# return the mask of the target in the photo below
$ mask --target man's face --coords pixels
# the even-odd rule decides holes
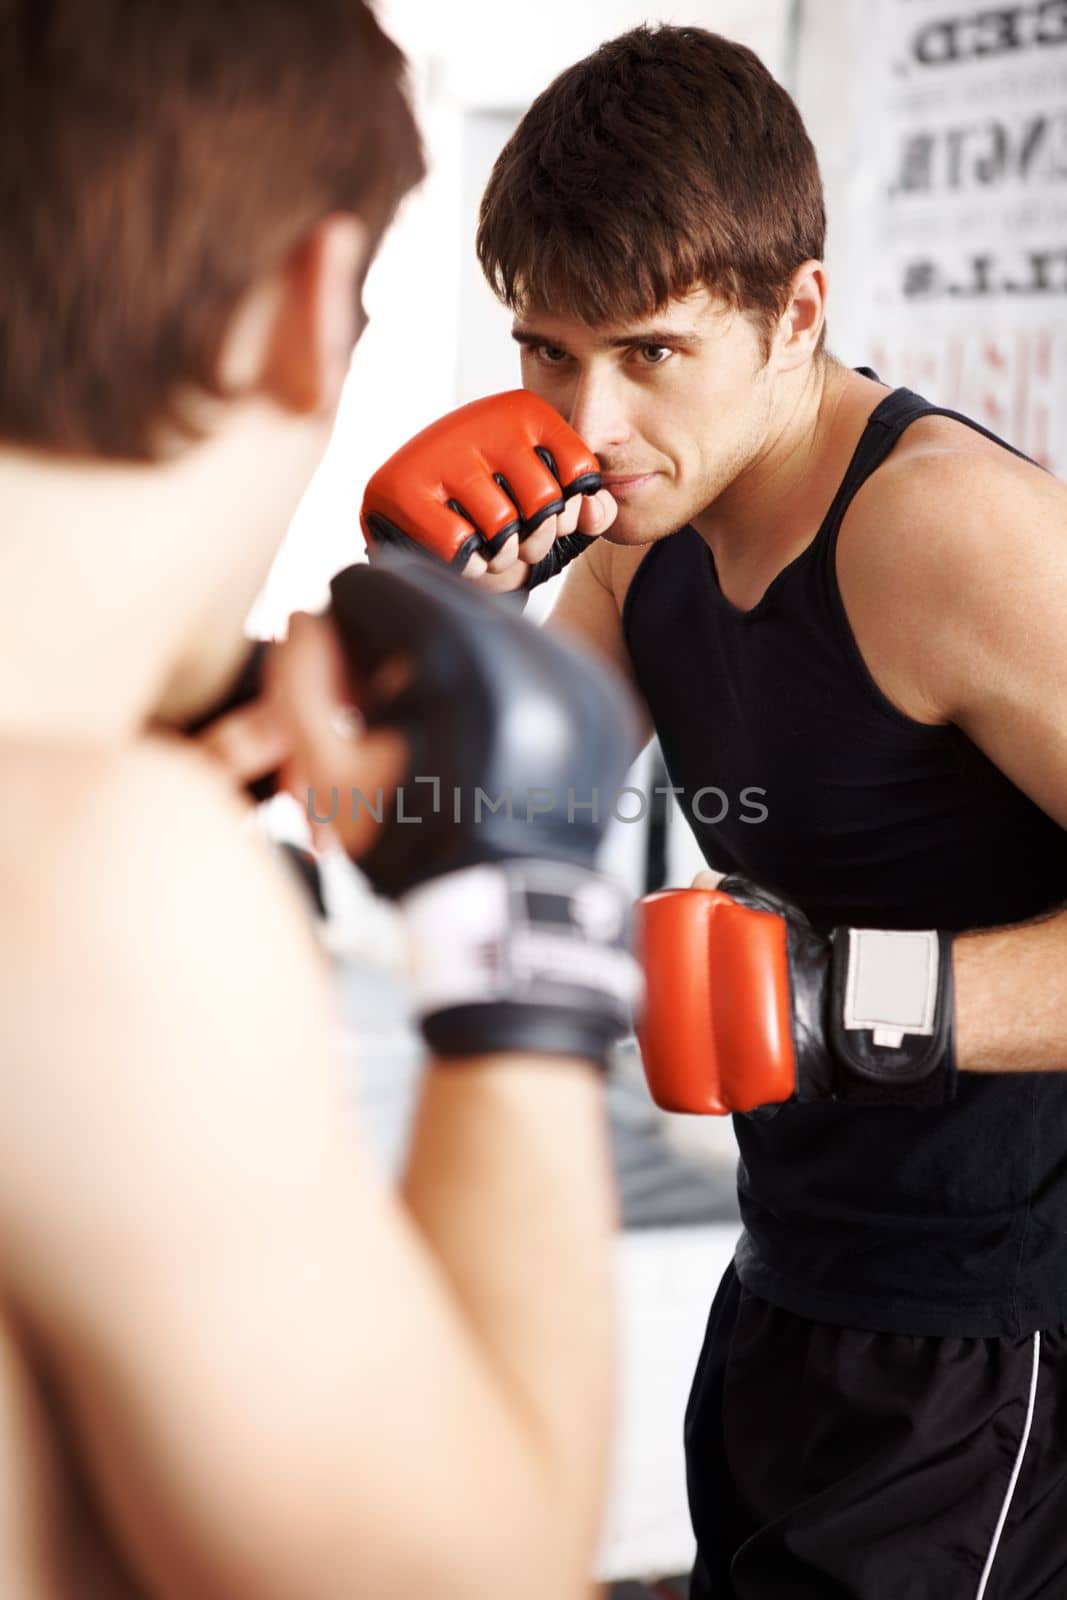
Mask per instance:
[[[600,459],[605,484],[619,504],[619,516],[605,537],[617,544],[644,544],[675,531],[715,501],[757,456],[767,435],[773,389],[771,366],[765,365],[755,323],[703,289],[671,302],[660,314],[631,324],[596,327],[546,311],[517,316],[512,335],[521,346],[522,384],[560,412]]]

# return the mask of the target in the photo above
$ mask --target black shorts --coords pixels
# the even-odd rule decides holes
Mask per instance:
[[[849,1329],[799,1318],[743,1290],[731,1265],[715,1296],[686,1414],[685,1431],[689,1500],[698,1549],[689,1600],[1064,1600],[1067,1595],[1067,1327],[1015,1339],[900,1335]]]

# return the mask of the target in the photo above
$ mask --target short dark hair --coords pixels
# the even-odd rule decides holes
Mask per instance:
[[[405,59],[360,0],[0,0],[0,347],[0,438],[28,446],[122,459],[152,459],[158,423],[176,417],[175,394],[189,384],[220,395],[217,365],[225,332],[242,295],[320,220],[334,211],[359,213],[377,235],[424,168],[421,144],[405,92]]]
[[[802,261],[823,258],[826,214],[815,152],[794,102],[750,49],[697,27],[643,26],[610,41],[560,75],[533,103],[495,163],[481,206],[476,246],[490,286],[510,309],[549,308],[592,325],[640,319],[700,285],[757,318],[767,354],[773,324],[786,308],[789,278]]]

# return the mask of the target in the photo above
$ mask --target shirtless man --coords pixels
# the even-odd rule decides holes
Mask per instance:
[[[0,188],[5,196],[0,268],[0,439],[2,674],[0,685],[0,879],[5,887],[0,989],[0,1593],[8,1600],[98,1600],[138,1594],[177,1600],[491,1600],[586,1594],[610,1447],[613,1321],[609,1283],[614,1212],[598,1073],[609,1022],[604,996],[568,994],[566,981],[422,1014],[443,1039],[426,1075],[401,1188],[385,1185],[339,1090],[332,982],[294,881],[251,829],[239,787],[176,731],[223,699],[247,648],[241,627],[327,438],[359,325],[359,289],[381,230],[423,166],[397,51],[358,0],[236,0],[226,5],[10,0],[0,11]],[[344,741],[331,718],[350,693],[333,624],[305,617],[294,631],[276,702],[294,716],[273,754],[312,781],[391,791],[410,757],[379,682],[377,731]],[[389,575],[373,594],[399,604],[404,682],[419,684],[420,648],[495,628],[518,662],[569,662],[523,623],[466,590],[442,602]],[[431,884],[454,958],[457,938],[443,895],[472,908],[425,831],[406,881]],[[340,834],[353,853],[389,843],[364,814]],[[535,824],[525,838],[532,872],[562,848]],[[568,874],[607,896],[570,835]],[[397,843],[373,882],[398,893]],[[501,851],[479,881],[506,885],[512,864]],[[507,757],[493,714],[482,714],[478,736]],[[468,713],[458,695],[433,726]],[[546,1041],[541,992],[556,992]],[[423,715],[408,693],[406,730]]]
[[[831,930],[929,931],[933,1044],[923,1081],[875,1094],[828,1043],[841,1001],[807,1009],[805,1051],[837,1078],[832,1099],[808,1083],[736,1117],[743,1235],[714,1302],[685,1425],[690,1501],[698,1545],[692,1600],[1051,1597],[1067,1589],[1067,1476],[1061,1444],[1067,1407],[1067,540],[1064,486],[972,423],[842,365],[826,351],[823,196],[814,153],[793,104],[750,51],[698,29],[660,28],[617,38],[562,74],[535,102],[498,159],[482,202],[477,249],[487,277],[513,313],[524,387],[552,405],[599,458],[605,487],[526,539],[493,545],[510,512],[448,540],[411,524],[403,528],[485,588],[513,592],[570,561],[548,626],[593,642],[640,691],[678,794],[716,880],[744,906],[773,891],[775,914],[825,956]],[[808,998],[798,966],[772,975],[786,1018]],[[737,803],[744,787],[762,789],[762,821]],[[508,478],[505,429],[495,434],[493,467]],[[763,1070],[754,1013],[746,1063]]]

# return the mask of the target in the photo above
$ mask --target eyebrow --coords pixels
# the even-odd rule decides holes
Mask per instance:
[[[637,345],[651,345],[674,346],[686,349],[698,348],[704,343],[703,337],[694,331],[652,327],[635,330],[624,335],[596,340],[600,348],[625,348]],[[533,329],[513,326],[510,334],[519,345],[530,346],[543,344],[562,349],[552,338]]]

